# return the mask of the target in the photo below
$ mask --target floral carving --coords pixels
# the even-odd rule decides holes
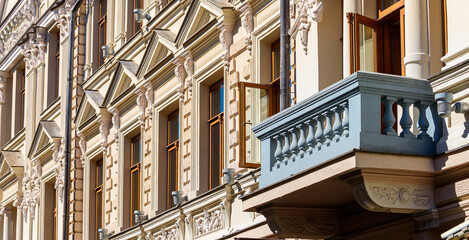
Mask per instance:
[[[186,71],[187,77],[185,87],[188,89],[189,93],[189,97],[193,96],[192,95],[192,86],[194,70],[194,65],[192,56],[189,50],[184,54],[185,56],[184,67]]]
[[[204,210],[203,216],[200,217],[195,219],[195,225],[196,235],[198,236],[222,227],[222,215],[221,210],[216,210],[212,212],[207,212],[209,211]]]
[[[299,33],[300,38],[303,45],[303,49],[307,54],[308,33],[311,25],[311,21],[308,18],[309,15],[313,20],[317,22],[321,22],[323,17],[323,5],[321,0],[300,0],[295,7],[296,8],[295,19],[289,32],[289,33],[294,40]]]
[[[66,0],[63,7],[55,11],[55,13],[54,17],[57,22],[57,26],[60,31],[60,35],[62,41],[64,39],[69,36],[68,35],[69,30],[70,14],[70,10],[76,0]]]
[[[2,104],[6,103],[6,96],[7,84],[7,80],[8,74],[6,72],[2,71],[0,71],[0,104]]]
[[[56,142],[53,157],[54,162],[55,160],[56,166],[55,170],[56,180],[54,188],[58,191],[57,192],[58,196],[61,203],[63,200],[64,187],[65,171],[64,165],[65,151],[65,138],[62,138],[60,144]]]
[[[29,32],[28,35],[29,37],[26,43],[23,44],[21,48],[22,56],[23,54],[26,67],[26,71],[28,71],[35,67],[44,61],[46,50],[46,35],[47,31],[41,27],[35,27],[33,32]]]
[[[32,168],[31,177],[31,195],[29,201],[29,206],[32,218],[34,219],[35,217],[35,210],[40,201],[41,183],[41,179],[42,169],[41,165],[38,163]]]
[[[176,229],[174,229],[168,230],[168,231],[163,228],[161,229],[161,233],[155,237],[155,240],[175,240],[179,239],[177,237]]]

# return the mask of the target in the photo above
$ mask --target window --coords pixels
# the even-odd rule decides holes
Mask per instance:
[[[404,1],[390,0],[378,0],[378,17],[377,21],[355,13],[348,13],[347,16],[349,22],[351,50],[350,54],[351,68],[351,73],[360,70],[379,72],[400,75],[405,75],[405,71],[403,63],[403,58],[405,54],[404,35]]]
[[[57,226],[58,220],[57,204],[56,195],[56,190],[54,187],[53,192],[53,240],[58,239],[57,236]]]
[[[172,199],[172,191],[178,191],[178,180],[179,158],[178,154],[179,146],[179,118],[178,109],[168,116],[167,129],[167,147],[166,145],[167,153],[167,197],[166,202],[167,200],[167,207],[168,209],[174,206]]]
[[[140,182],[141,160],[141,139],[139,135],[131,139],[130,172],[130,202],[131,209],[130,216],[130,220],[131,226],[135,225],[135,221],[133,212],[136,210],[140,210]]]
[[[58,239],[57,230],[58,223],[57,206],[57,193],[54,187],[55,183],[55,178],[48,180],[44,185],[44,196],[45,194],[43,222],[48,223],[54,223],[52,224],[44,224],[43,234],[43,239]]]
[[[133,13],[134,9],[143,9],[144,7],[143,0],[129,0],[130,7],[129,5],[129,7],[130,13],[132,17],[132,22],[130,23],[131,27],[131,36],[135,35],[135,34],[141,27],[141,23],[137,23],[135,19],[135,14]]]
[[[19,113],[19,130],[23,129],[24,125],[25,104],[25,69],[21,69],[19,78],[20,84],[20,94],[21,98],[20,103],[21,109]]]
[[[54,90],[55,90],[54,92],[53,99],[54,99],[58,98],[59,94],[59,74],[60,56],[60,41],[59,34],[56,34],[56,42],[55,65],[55,76],[54,81],[55,79]]]
[[[220,185],[220,180],[222,175],[223,163],[223,128],[224,96],[224,88],[223,79],[214,84],[210,87],[209,102],[210,110],[208,122],[209,124],[209,140],[210,138],[209,147],[209,190]]]
[[[272,114],[278,113],[280,110],[280,39],[277,39],[271,46],[271,66],[272,76],[270,86],[271,84],[272,90],[272,99],[273,97],[272,104]]]
[[[96,162],[96,166],[94,171],[95,183],[95,189],[94,187],[95,195],[95,231],[96,234],[99,228],[103,228],[103,160],[101,159]],[[97,234],[95,235],[97,240],[98,238]]]
[[[104,61],[104,57],[102,56],[101,49],[102,46],[106,46],[106,33],[107,25],[106,27],[107,9],[107,0],[100,0],[99,5],[99,19],[98,26],[99,24],[98,31],[98,62],[100,67],[102,65]]]

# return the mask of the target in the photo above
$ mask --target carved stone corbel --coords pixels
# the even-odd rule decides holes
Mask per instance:
[[[252,33],[254,29],[254,27],[253,16],[251,7],[249,3],[246,3],[245,7],[241,8],[242,14],[241,21],[244,28],[246,32],[245,44],[248,51],[249,55],[252,55]]]
[[[289,34],[294,40],[299,33],[301,41],[303,45],[303,49],[307,54],[308,33],[310,29],[311,22],[308,18],[309,15],[314,21],[318,22],[322,22],[323,12],[323,5],[321,0],[301,0],[295,5],[296,10],[295,19],[289,32]]]
[[[183,53],[183,57],[185,58],[184,65],[184,67],[186,71],[187,76],[185,84],[185,88],[187,88],[189,92],[189,97],[192,97],[192,90],[194,69],[194,65],[192,55],[190,51],[188,50]]]
[[[79,140],[79,145],[80,151],[81,153],[80,158],[82,165],[83,169],[85,166],[85,164],[87,160],[86,151],[87,148],[86,143],[86,139],[82,132],[77,131],[77,136]]]
[[[0,105],[6,103],[6,99],[7,83],[8,73],[3,71],[0,71]]]
[[[413,213],[425,210],[430,210],[435,208],[433,201],[433,183],[430,177],[421,176],[389,175],[381,173],[374,173],[358,171],[341,178],[346,182],[352,186],[352,190],[356,201],[365,209],[370,211],[379,212],[408,213]]]
[[[230,48],[232,44],[233,38],[233,32],[234,26],[236,22],[236,17],[234,13],[234,9],[230,8],[223,8],[223,22],[216,27],[221,31],[219,36],[220,42],[222,45],[224,49],[224,54],[222,58],[223,58],[225,69],[228,73],[230,66]]]
[[[57,23],[57,27],[58,27],[60,33],[60,37],[61,41],[68,37],[70,16],[70,10],[76,1],[77,0],[66,0],[63,7],[60,8],[54,12],[54,17]]]
[[[184,102],[184,90],[186,74],[184,67],[184,59],[182,56],[178,56],[171,62],[176,65],[175,70],[175,75],[179,83],[179,98],[181,102]]]
[[[259,211],[266,217],[270,229],[278,236],[282,238],[294,238],[317,239],[325,239],[332,238],[338,234],[339,226],[339,221],[337,209],[321,209],[313,208],[291,207],[270,206]]]
[[[29,203],[31,196],[31,173],[30,164],[27,160],[25,163],[23,179],[22,180],[22,186],[23,198],[20,205],[20,208],[22,212],[23,216],[23,221],[26,222],[27,220],[29,207]]]
[[[120,115],[118,110],[116,109],[118,108],[112,107],[114,108],[110,108],[109,110],[112,115],[112,119],[111,117],[113,127],[115,132],[114,133],[114,139],[118,150],[119,133],[120,125]]]
[[[144,85],[144,86],[146,89],[145,95],[147,103],[147,111],[148,117],[151,123],[152,119],[152,111],[154,99],[153,92],[153,87],[151,83],[150,82],[146,82]]]
[[[105,113],[101,113],[101,115],[97,120],[100,125],[99,129],[102,139],[102,147],[104,155],[107,155],[108,141],[107,137],[108,139],[110,124],[110,117],[106,114]]]
[[[40,201],[41,185],[41,183],[42,167],[40,163],[38,163],[32,168],[31,179],[31,195],[29,203],[29,206],[32,218],[33,220],[35,217],[35,210]]]
[[[145,113],[146,101],[145,96],[146,88],[142,86],[141,87],[136,89],[135,92],[137,95],[137,104],[140,110],[141,115],[140,116],[140,124],[143,128],[145,125]]]

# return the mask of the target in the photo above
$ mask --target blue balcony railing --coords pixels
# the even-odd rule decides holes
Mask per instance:
[[[287,178],[295,174],[356,150],[386,153],[413,155],[433,155],[438,137],[438,118],[432,89],[428,81],[398,76],[366,72],[358,72],[309,97],[292,107],[269,118],[253,127],[256,136],[261,142],[261,169],[260,188],[264,187]],[[399,131],[394,130],[399,119]]]

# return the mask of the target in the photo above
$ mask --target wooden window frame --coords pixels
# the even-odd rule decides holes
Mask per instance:
[[[101,214],[101,227],[103,227],[103,221],[102,223],[103,218],[102,213],[103,207],[102,200],[99,203],[98,199],[98,194],[101,194],[101,199],[104,199],[103,198],[103,185],[104,181],[103,176],[104,170],[103,159],[99,159],[101,160],[96,161],[95,176],[95,183],[96,185],[94,191],[95,189],[95,231],[97,234],[98,228],[99,230],[98,223],[98,214]],[[102,212],[98,213],[98,208],[99,204],[101,207],[101,211]],[[99,167],[101,166],[102,168],[102,172],[100,173]],[[101,184],[99,184],[99,178],[101,178]],[[96,239],[98,239],[98,235],[96,234]]]
[[[209,189],[212,189],[218,186],[212,186],[212,179],[215,177],[212,174],[212,126],[219,124],[220,128],[220,152],[219,175],[218,177],[221,184],[221,178],[223,174],[224,163],[224,159],[223,157],[224,153],[223,149],[224,143],[223,139],[224,137],[224,133],[223,129],[224,125],[223,121],[224,113],[224,109],[215,115],[214,116],[212,112],[213,94],[213,90],[223,85],[223,79],[218,81],[214,84],[210,86],[209,93],[210,91],[209,98],[209,117],[208,121],[209,125]],[[219,94],[224,94],[221,90]],[[223,104],[225,103],[220,103]]]
[[[104,57],[102,56],[102,52],[101,48],[102,46],[106,46],[106,42],[107,22],[106,24],[107,18],[107,6],[105,6],[105,11],[103,11],[103,1],[107,4],[107,0],[101,0],[99,2],[99,11],[98,32],[98,62],[100,67],[104,62]],[[104,31],[103,38],[101,38],[102,34]]]
[[[273,88],[272,85],[268,85],[239,81],[238,84],[239,95],[238,108],[240,110],[239,115],[240,119],[239,124],[239,130],[240,128],[239,134],[241,142],[240,147],[240,151],[239,155],[240,159],[239,163],[239,167],[252,168],[258,168],[262,164],[247,163],[246,160],[246,140],[245,142],[246,134],[246,125],[251,123],[246,122],[245,110],[246,108],[245,95],[246,97],[246,87],[254,88],[263,89],[268,91],[268,116],[271,117],[273,110],[273,105],[272,103],[274,99],[272,97]]]
[[[442,8],[443,14],[442,12],[443,20],[443,56],[447,54],[448,52],[448,32],[447,13],[447,0],[442,0]]]
[[[387,8],[383,10],[382,7],[382,0],[377,0],[378,4],[378,20],[380,20],[388,16],[398,9],[402,8],[405,4],[405,0],[401,0],[395,3]]]
[[[167,143],[168,143],[166,147],[167,151],[167,202],[166,206],[168,210],[172,205],[172,196],[170,186],[170,180],[171,174],[170,176],[171,171],[170,166],[170,152],[175,150],[176,154],[176,168],[175,177],[176,187],[175,191],[178,191],[179,188],[177,183],[179,182],[179,131],[177,139],[171,142],[171,124],[170,119],[175,116],[177,116],[178,120],[178,125],[179,123],[179,110],[175,110],[175,111],[168,115],[167,124]]]
[[[139,160],[138,162],[134,164],[134,144],[138,143],[139,150],[141,147],[141,137],[142,136],[138,135],[131,139],[131,146],[130,151],[131,149],[130,166],[129,168],[130,174],[130,225],[133,226],[134,224],[134,215],[133,211],[136,210],[141,210],[139,209],[133,209],[134,203],[135,200],[137,201],[137,205],[141,206],[140,205],[141,199],[140,200],[141,186],[140,178],[141,176],[141,162],[142,158],[140,150],[139,156]],[[134,199],[133,192],[134,181],[133,177],[133,173],[134,173],[137,172],[137,187],[138,185],[137,194],[137,199],[135,199]]]

